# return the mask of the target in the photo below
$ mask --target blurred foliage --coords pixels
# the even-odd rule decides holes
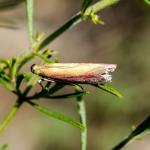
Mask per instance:
[[[25,0],[0,0],[0,10],[6,10],[4,9],[8,10],[8,9],[16,6],[23,2],[25,2]]]

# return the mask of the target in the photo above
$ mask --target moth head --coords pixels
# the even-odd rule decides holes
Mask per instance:
[[[33,64],[31,67],[31,72],[37,75],[39,75],[40,72],[38,68],[37,70],[37,65]]]

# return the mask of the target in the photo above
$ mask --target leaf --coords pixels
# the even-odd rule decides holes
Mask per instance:
[[[40,54],[47,55],[53,55],[58,53],[59,52],[55,51],[52,50],[47,49],[45,50]]]
[[[135,126],[133,124],[131,128],[131,133],[135,130]]]
[[[51,95],[63,88],[65,85],[66,84],[57,84],[59,83],[55,84],[50,90],[49,88],[49,94],[51,94]]]
[[[51,84],[51,82],[47,82],[46,87],[45,85],[45,89],[47,87],[48,89]]]
[[[59,63],[57,58],[55,58],[55,63]]]
[[[106,85],[99,84],[97,85],[92,85],[102,89],[106,91],[119,97],[119,98],[123,98],[120,94],[119,92],[112,88]]]
[[[37,40],[38,42],[44,37],[45,33],[43,32],[38,36]]]
[[[87,8],[92,4],[93,0],[84,0],[83,4],[82,5],[81,13],[84,14]]]
[[[5,73],[0,66],[0,76],[5,79],[9,81],[10,79],[10,77],[6,74]]]
[[[33,107],[46,114],[52,117],[63,121],[73,125],[77,127],[86,131],[87,131],[87,128],[85,127],[80,123],[72,119],[62,115],[54,112],[46,109],[32,102],[28,101],[28,103],[32,105]]]
[[[8,75],[4,73],[5,74],[1,74],[0,76],[5,79],[9,81],[10,79],[10,77]]]
[[[39,35],[39,33],[37,29],[36,32],[35,41],[38,42],[37,40]]]
[[[99,16],[93,13],[93,8],[92,6],[91,12],[87,15],[86,15],[83,17],[87,17],[95,24],[99,23],[100,24],[104,25],[105,23],[103,21],[99,20]]]
[[[17,76],[16,89],[19,90],[20,85],[22,81],[26,76],[25,74],[22,74]]]
[[[17,60],[18,59],[13,57],[12,60],[12,68],[14,66]]]
[[[8,146],[8,144],[5,144],[4,146],[0,148],[0,150],[6,150],[6,149]]]
[[[6,59],[2,59],[1,58],[0,63],[5,63],[9,68],[10,64],[10,61]]]
[[[36,58],[36,56],[31,56],[29,57],[23,61],[22,61],[18,67],[16,72],[16,76],[17,76],[21,68],[29,61]]]
[[[53,63],[53,61],[47,58],[41,54],[37,52],[36,55],[40,57],[42,59],[48,63]]]
[[[15,78],[16,70],[17,58],[14,58],[14,56],[11,60],[10,74],[10,81],[15,82]]]
[[[146,142],[142,139],[138,138],[136,138],[136,140],[141,142],[144,143]]]
[[[150,1],[148,0],[143,0],[149,5],[150,5]]]
[[[9,91],[14,92],[14,89],[6,82],[8,81],[6,81],[2,78],[0,76],[0,81]]]
[[[23,82],[27,82],[28,81],[32,78],[33,74],[31,73],[24,73],[25,77],[26,76],[23,80]]]
[[[36,31],[36,36],[35,41],[38,42],[44,37],[45,33],[43,31],[39,36],[39,33],[37,29]],[[36,44],[36,43],[35,42],[35,44]]]
[[[29,97],[30,101],[32,99],[38,99],[38,98],[46,96],[49,92],[49,90],[46,86],[46,88],[41,91],[42,92],[36,93],[31,97]]]
[[[84,92],[74,93],[62,95],[56,96],[46,96],[45,98],[57,99],[68,98],[72,98],[81,96],[89,93],[90,92],[86,91]]]

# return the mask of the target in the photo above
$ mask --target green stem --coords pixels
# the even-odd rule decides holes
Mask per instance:
[[[42,41],[41,41],[36,45],[32,49],[39,50],[54,40],[63,33],[69,29],[76,25],[82,21],[83,21],[82,16],[79,14],[82,12],[79,12],[63,25],[47,37]],[[86,10],[85,15],[88,15],[90,13],[91,9],[92,6],[93,8],[93,12],[95,13],[103,9],[120,1],[121,0],[104,0],[100,1],[96,3],[90,7]],[[17,57],[17,63],[21,62],[22,61],[28,57],[34,55],[32,50],[28,49],[27,51],[22,54],[22,55]],[[0,63],[0,67],[3,69],[6,69],[8,67],[6,63]]]
[[[80,121],[81,124],[86,127],[86,112],[84,100],[82,97],[82,96],[78,97],[77,98],[78,112],[79,113]],[[87,136],[87,131],[81,129],[81,150],[86,150]],[[75,86],[75,89],[77,93],[82,92],[82,90],[79,86]]]
[[[150,1],[148,0],[143,0],[149,5],[150,5]]]
[[[7,116],[3,122],[0,126],[0,135],[2,132],[11,120],[14,116],[23,103],[24,102],[23,99],[18,99],[12,108]]]
[[[30,40],[30,44],[33,45],[33,0],[26,0],[26,7],[27,13],[28,23],[28,27]]]
[[[123,140],[117,145],[112,149],[110,150],[119,150],[124,147],[130,142],[131,138],[129,137],[128,137]]]

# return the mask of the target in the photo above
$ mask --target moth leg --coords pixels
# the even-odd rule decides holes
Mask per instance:
[[[83,93],[84,91],[84,90],[82,86],[78,84],[77,84],[82,90]]]
[[[78,84],[66,84],[72,86],[78,85],[82,90],[83,93],[84,91],[84,90],[82,86]]]
[[[57,83],[55,81],[44,78],[43,77],[43,81],[49,81],[47,82]]]
[[[55,81],[44,78],[43,78],[39,80],[38,81],[39,85],[42,87],[42,91],[44,88],[41,82],[43,81],[54,82],[55,82]]]

